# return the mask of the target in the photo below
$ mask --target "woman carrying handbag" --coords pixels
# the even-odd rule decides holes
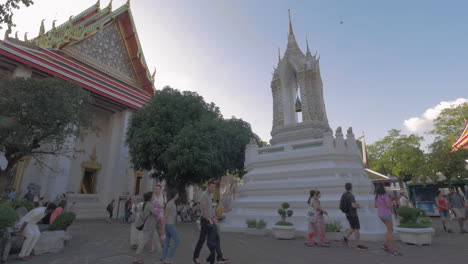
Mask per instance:
[[[148,244],[152,239],[156,230],[157,223],[155,217],[150,217],[156,215],[157,213],[155,209],[152,205],[150,201],[153,194],[152,192],[148,192],[143,195],[144,202],[142,210],[140,216],[136,221],[135,225],[137,229],[142,231],[138,245],[135,258],[133,264],[143,264],[143,261],[141,257],[141,254],[146,244]]]

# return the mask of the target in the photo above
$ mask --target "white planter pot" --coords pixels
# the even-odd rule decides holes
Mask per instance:
[[[248,235],[261,236],[266,236],[267,232],[267,230],[265,229],[250,228],[246,228],[244,231],[244,234]]]
[[[395,229],[399,234],[401,241],[405,243],[417,245],[429,245],[431,244],[433,233],[436,231],[432,228],[406,228],[396,227]]]
[[[295,236],[295,230],[296,230],[294,226],[285,226],[273,225],[272,228],[275,238],[280,239],[293,239]]]

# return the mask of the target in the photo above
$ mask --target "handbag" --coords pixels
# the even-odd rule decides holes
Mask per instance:
[[[150,213],[145,219],[143,223],[144,224],[139,225],[141,226],[136,226],[136,228],[138,231],[142,231],[147,220],[151,215]],[[141,213],[143,214],[144,209],[145,205],[144,204],[143,209]]]
[[[316,222],[316,214],[315,210],[311,205],[308,210],[307,217],[308,221],[311,222]]]

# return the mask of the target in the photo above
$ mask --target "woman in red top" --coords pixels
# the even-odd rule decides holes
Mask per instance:
[[[437,204],[440,216],[443,223],[443,229],[449,233],[452,233],[452,230],[450,229],[449,212],[448,204],[446,199],[443,193],[439,190],[438,189],[437,194],[435,200],[436,204]]]

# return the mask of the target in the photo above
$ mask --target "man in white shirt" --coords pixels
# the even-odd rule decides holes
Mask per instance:
[[[19,257],[22,260],[29,260],[31,259],[30,255],[40,237],[40,232],[39,228],[37,224],[47,213],[52,213],[54,204],[49,204],[47,208],[45,207],[39,207],[32,210],[25,215],[21,218],[17,225],[20,229],[19,232],[25,237]]]

